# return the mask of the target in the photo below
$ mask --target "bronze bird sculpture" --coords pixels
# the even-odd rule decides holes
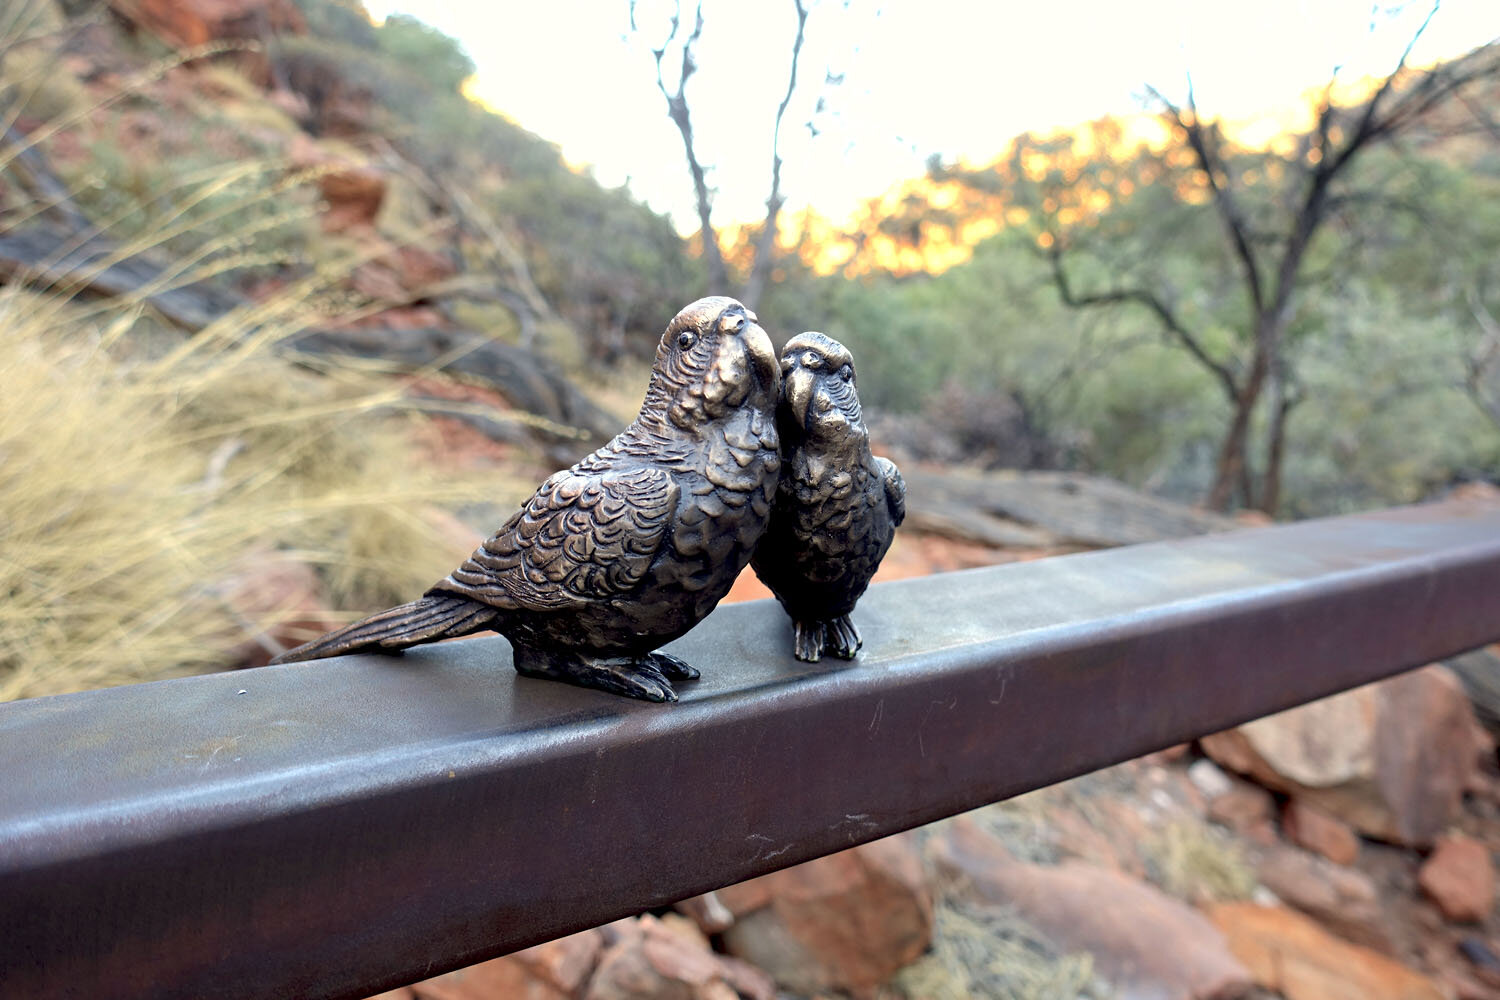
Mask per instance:
[[[608,444],[542,483],[530,500],[456,570],[415,601],[374,615],[283,654],[275,662],[304,660],[364,651],[397,651],[417,644],[487,630],[500,632],[511,642],[515,668],[524,675],[557,679],[651,701],[676,701],[672,680],[696,679],[697,669],[657,648],[685,633],[707,615],[729,590],[767,526],[780,472],[776,410],[779,388],[775,350],[754,314],[734,299],[710,296],[685,307],[668,325],[659,345],[644,402],[636,420]]]
[[[794,628],[793,654],[799,660],[816,663],[824,653],[845,659],[853,658],[863,643],[850,615],[889,548],[905,513],[905,485],[894,463],[871,452],[857,392],[852,355],[842,344],[820,333],[808,332],[789,340],[781,355],[782,397],[778,413],[784,465],[769,527],[752,559],[753,568],[791,617]]]

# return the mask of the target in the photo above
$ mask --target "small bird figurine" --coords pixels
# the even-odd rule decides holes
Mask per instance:
[[[375,615],[280,655],[274,662],[297,661],[364,651],[395,651],[422,643],[491,629],[509,638],[517,671],[652,701],[676,701],[672,680],[696,679],[697,669],[656,648],[682,635],[704,618],[727,593],[767,526],[781,468],[776,417],[779,388],[775,350],[755,315],[734,299],[709,296],[686,307],[669,323],[659,345],[644,403],[636,420],[608,444],[545,481],[527,503],[454,572],[414,601]]]
[[[795,658],[816,663],[824,653],[851,660],[863,643],[849,616],[877,569],[905,515],[905,485],[895,464],[872,454],[857,392],[852,355],[842,344],[820,333],[807,331],[788,342],[781,355],[782,398],[778,414],[785,463],[770,524],[751,561],[756,574],[769,587],[793,621]]]

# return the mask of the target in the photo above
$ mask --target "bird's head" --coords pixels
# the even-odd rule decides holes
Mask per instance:
[[[775,351],[767,334],[758,324],[756,315],[731,297],[705,297],[685,307],[669,323],[658,348],[651,381],[641,412],[641,420],[659,420],[663,416],[679,429],[691,432],[748,404],[769,416],[775,410],[779,392]]]
[[[850,435],[867,436],[858,397],[852,354],[841,343],[819,332],[805,332],[787,342],[781,356],[782,388],[781,416],[784,429],[800,438],[817,438],[828,439]]]

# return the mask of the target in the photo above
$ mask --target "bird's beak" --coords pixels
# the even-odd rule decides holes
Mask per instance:
[[[775,387],[779,380],[779,364],[774,347],[767,333],[758,323],[754,314],[747,312],[747,321],[741,333],[758,382]]]
[[[813,372],[800,366],[794,366],[785,376],[782,386],[783,401],[795,425],[800,428],[806,428],[809,410],[815,390],[815,377]]]

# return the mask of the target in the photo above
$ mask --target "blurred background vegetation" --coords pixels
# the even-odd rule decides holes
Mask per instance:
[[[721,288],[747,295],[776,340],[820,328],[852,347],[877,440],[905,463],[1098,474],[1173,501],[1297,518],[1423,499],[1500,470],[1500,87],[1494,48],[1310,97],[1308,121],[1266,142],[1243,142],[1198,109],[1154,101],[1147,127],[1108,119],[1056,136],[1022,136],[992,164],[931,163],[928,174],[873,197],[850,224],[784,211],[773,183],[764,222],[688,237],[632,196],[566,164],[556,147],[463,96],[473,66],[459,44],[408,16],[374,23],[356,0],[248,0],[225,4],[13,0],[0,15],[0,532],[0,700],[252,662],[360,612],[408,598],[445,572],[549,471],[602,441],[632,416],[661,327],[684,302]],[[683,148],[641,153],[680,162]]]

